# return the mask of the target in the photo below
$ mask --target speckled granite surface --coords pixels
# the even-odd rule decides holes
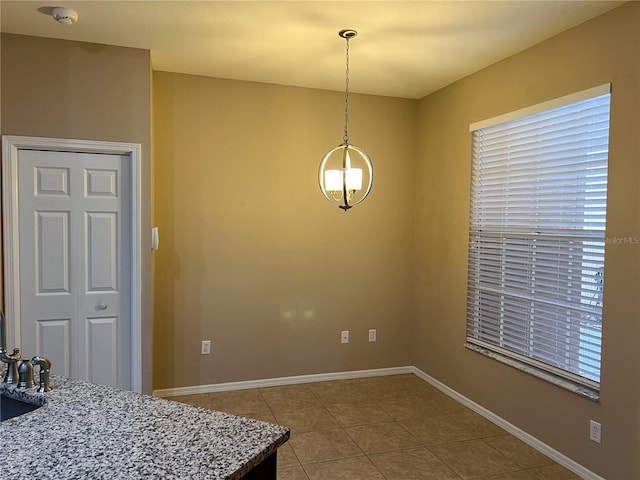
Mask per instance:
[[[238,480],[288,440],[288,428],[222,413],[206,410],[171,401],[53,376],[53,391],[40,395],[34,390],[22,391],[0,383],[0,391],[7,396],[26,398],[33,403],[44,404],[39,409],[0,423],[0,431],[3,441],[0,457],[0,474],[3,478],[20,479],[141,479]]]

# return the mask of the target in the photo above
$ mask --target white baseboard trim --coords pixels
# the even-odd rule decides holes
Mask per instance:
[[[585,480],[606,480],[598,475],[529,434],[427,374],[423,371],[414,366],[397,367],[330,373],[316,374],[224,383],[153,390],[153,396],[167,398],[175,396],[259,388],[317,382],[403,374],[412,373],[433,386],[445,394],[469,408],[545,455]]]
[[[153,390],[153,396],[165,398],[175,396],[217,392],[226,391],[268,387],[337,380],[393,375],[414,373],[415,367],[411,366],[396,367],[329,373],[304,375],[255,380],[224,383]]]
[[[413,366],[413,373],[445,394],[474,411],[488,420],[502,428],[509,433],[579,476],[585,480],[605,480],[605,479],[564,455],[538,439],[508,422],[502,418],[464,396],[417,368]]]

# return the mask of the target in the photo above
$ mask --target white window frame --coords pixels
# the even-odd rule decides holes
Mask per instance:
[[[592,399],[599,399],[601,355],[601,327],[592,321],[583,331],[585,315],[595,315],[601,326],[604,264],[606,197],[606,174],[608,159],[608,124],[610,103],[606,105],[606,140],[606,146],[598,145],[598,194],[589,185],[590,179],[572,180],[573,170],[559,182],[578,193],[599,198],[597,207],[578,203],[573,206],[566,193],[556,194],[565,202],[551,214],[552,221],[536,213],[537,201],[556,200],[556,196],[547,196],[556,177],[555,163],[562,162],[560,168],[575,169],[575,173],[590,177],[585,160],[593,158],[592,152],[576,155],[574,160],[558,160],[555,143],[543,154],[537,143],[547,135],[537,121],[561,107],[574,107],[585,101],[599,99],[610,101],[611,84],[606,84],[469,125],[473,138],[467,310],[467,347]],[[574,128],[581,130],[588,124],[574,118]],[[580,219],[577,226],[568,223],[567,218],[574,214]],[[546,281],[553,267],[556,280]],[[512,153],[524,144],[525,154]],[[543,194],[530,187],[537,181]],[[555,256],[559,258],[556,267],[551,262]]]

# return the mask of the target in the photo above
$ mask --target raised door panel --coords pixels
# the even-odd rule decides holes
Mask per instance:
[[[100,213],[92,212],[86,212],[86,238],[87,244],[85,249],[86,287],[86,292],[114,292],[118,291],[117,278],[117,212]]]
[[[118,358],[117,325],[117,317],[91,318],[87,319],[87,368],[88,380],[93,383],[112,386],[118,386],[117,381],[117,362]]]
[[[43,295],[70,294],[70,276],[71,272],[70,257],[70,232],[69,211],[37,211],[35,215],[35,227],[36,247],[35,251],[36,273],[36,295]]]
[[[71,349],[70,327],[71,323],[71,318],[64,318],[60,319],[38,319],[36,332],[37,338],[37,351],[40,355],[49,359],[52,363],[52,371],[56,374],[62,375],[70,377],[75,373],[71,371],[70,355]]]

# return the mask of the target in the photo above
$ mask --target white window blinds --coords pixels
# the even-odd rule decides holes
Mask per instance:
[[[467,305],[467,342],[591,388],[599,389],[601,356],[602,296],[604,284],[604,260],[610,94],[595,89],[597,96],[560,106],[556,100],[553,108],[473,130],[473,147]]]

